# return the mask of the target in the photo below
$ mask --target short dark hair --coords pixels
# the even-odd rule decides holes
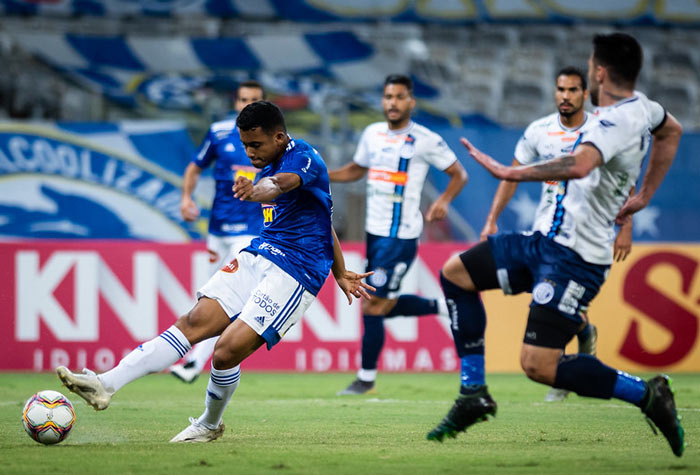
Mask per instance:
[[[265,91],[262,85],[258,81],[254,80],[249,80],[239,83],[239,84],[236,90],[236,94],[235,95],[237,99],[239,96],[239,92],[241,88],[257,88],[261,90],[263,98],[265,97]]]
[[[386,77],[384,83],[384,88],[390,84],[399,84],[404,85],[407,89],[410,95],[413,95],[413,82],[408,76],[399,74],[391,74]]]
[[[578,76],[580,80],[583,92],[587,90],[587,81],[586,76],[581,69],[573,66],[565,66],[558,71],[556,78],[563,75],[566,76]]]
[[[260,127],[264,132],[269,134],[278,130],[286,131],[285,121],[281,110],[273,103],[266,101],[259,101],[247,105],[238,115],[236,120],[236,124],[239,130],[246,131]]]
[[[643,54],[641,46],[635,38],[625,33],[613,33],[609,34],[598,34],[593,37],[593,59],[595,63],[606,68],[612,82],[619,85],[629,87],[634,87],[643,63]]]

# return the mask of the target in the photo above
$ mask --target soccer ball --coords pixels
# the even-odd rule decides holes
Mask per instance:
[[[25,404],[22,415],[23,426],[28,435],[37,442],[44,444],[55,444],[60,442],[68,436],[75,421],[75,413],[71,402],[62,394],[56,391],[46,390],[37,393],[30,397]]]

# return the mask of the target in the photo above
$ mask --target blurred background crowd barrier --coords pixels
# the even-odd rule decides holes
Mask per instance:
[[[406,286],[426,295],[439,295],[436,272],[447,257],[477,240],[498,182],[471,163],[458,141],[462,135],[507,164],[527,123],[554,111],[554,74],[566,64],[586,68],[593,33],[620,30],[636,35],[644,47],[645,63],[638,87],[680,119],[686,130],[675,163],[650,206],[635,216],[633,253],[625,263],[617,264],[591,311],[591,319],[600,329],[600,354],[619,368],[700,371],[697,321],[700,316],[700,172],[695,153],[700,147],[700,3],[677,0],[568,1],[236,0],[0,0],[0,257],[5,288],[2,294],[4,332],[2,369],[47,370],[58,364],[85,365],[106,369],[140,341],[156,334],[191,305],[196,284],[206,278],[206,259],[202,253],[213,180],[205,174],[195,193],[203,218],[189,225],[179,215],[181,175],[211,121],[225,117],[231,107],[231,92],[241,80],[258,79],[286,115],[290,131],[317,146],[331,168],[349,161],[364,125],[383,119],[379,103],[383,78],[388,73],[410,74],[417,86],[415,120],[442,134],[470,172],[470,182],[454,203],[447,222],[426,226],[420,258]],[[302,324],[273,353],[256,355],[248,365],[257,368],[319,371],[355,369],[359,344],[359,308],[337,302],[331,281]],[[453,370],[455,358],[446,322],[431,318],[393,320],[381,365],[390,370]],[[488,367],[506,372],[519,370],[517,352],[525,321],[527,297],[507,298],[488,292],[484,298],[490,310]],[[334,220],[354,269],[362,269],[364,228],[364,183],[334,186]],[[501,230],[528,229],[541,191],[539,184],[523,184],[499,220]],[[426,205],[446,186],[442,173],[431,171],[425,191]]]

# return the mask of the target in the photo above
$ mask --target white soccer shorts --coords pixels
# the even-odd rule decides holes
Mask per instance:
[[[248,246],[255,236],[251,235],[220,236],[209,234],[206,242],[207,250],[209,254],[210,268],[210,274],[213,274],[234,259],[237,254],[243,249]]]
[[[315,297],[292,277],[266,258],[246,252],[241,252],[226,267],[215,273],[203,287],[197,291],[197,299],[205,296],[218,302],[232,321],[238,318],[242,320],[266,341],[268,350],[277,343],[292,326],[298,322]]]

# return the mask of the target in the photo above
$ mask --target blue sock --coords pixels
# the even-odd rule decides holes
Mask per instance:
[[[485,368],[484,355],[476,354],[469,354],[461,357],[461,381],[460,394],[472,394],[478,391],[485,383]]]
[[[647,391],[647,384],[641,379],[618,370],[613,392],[613,397],[626,401],[641,407],[643,401]]]
[[[364,332],[362,339],[362,369],[376,369],[380,353],[383,347],[385,335],[383,317],[377,316],[363,315]]]
[[[576,335],[580,346],[581,342],[585,341],[589,338],[591,333],[591,329],[590,324],[586,324],[586,326]]]
[[[429,299],[414,295],[407,294],[398,296],[396,304],[385,316],[387,317],[404,316],[416,316],[436,314],[438,312],[437,299]]]
[[[603,399],[609,399],[614,396],[614,391],[618,377],[618,371],[604,364],[593,355],[579,354],[563,355],[559,362],[553,387],[572,391],[581,396]]]
[[[444,277],[441,272],[440,278],[441,285],[446,299],[451,321],[451,329],[458,355],[461,360],[461,378],[460,394],[470,394],[475,392],[485,383],[484,368],[484,336],[486,325],[486,314],[478,292],[469,292],[455,285]]]

